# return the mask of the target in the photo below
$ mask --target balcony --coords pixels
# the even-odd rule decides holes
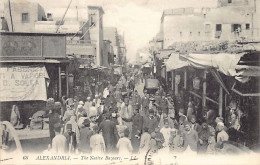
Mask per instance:
[[[58,34],[36,33],[18,33],[4,32],[0,32],[0,48],[1,46],[0,53],[0,58],[5,59],[43,59],[50,58],[54,59],[61,58],[66,58],[66,38],[65,34]]]

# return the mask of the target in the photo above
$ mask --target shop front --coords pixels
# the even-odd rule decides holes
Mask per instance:
[[[233,131],[230,135],[230,140],[249,147],[253,149],[260,145],[259,144],[259,125],[260,121],[259,112],[259,98],[260,94],[259,87],[259,66],[258,59],[252,59],[253,55],[250,56],[250,53],[244,52],[245,53],[233,54],[197,54],[181,55],[173,53],[166,63],[167,70],[171,77],[171,89],[173,90],[176,97],[182,96],[184,99],[184,109],[188,110],[188,101],[193,100],[195,105],[198,118],[203,117],[207,117],[211,112],[215,112],[215,117],[223,117],[225,125],[229,128],[229,131]],[[259,58],[259,54],[255,57]]]
[[[0,69],[0,99],[1,121],[5,120],[10,122],[10,115],[14,105],[16,105],[20,112],[20,120],[24,125],[28,125],[30,121],[29,119],[36,111],[45,110],[45,106],[47,98],[54,98],[55,101],[60,101],[62,95],[68,95],[68,75],[67,70],[68,60],[66,59],[65,46],[66,48],[65,35],[63,34],[52,34],[30,33],[0,33],[1,46],[0,57],[1,57],[0,64],[1,64]]]

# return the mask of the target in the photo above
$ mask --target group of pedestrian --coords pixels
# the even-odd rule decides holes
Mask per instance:
[[[135,153],[144,154],[150,151],[156,152],[165,151],[175,153],[180,153],[187,152],[215,154],[223,148],[223,144],[230,139],[223,121],[221,117],[215,118],[213,123],[207,116],[202,120],[198,120],[194,103],[191,97],[188,101],[186,106],[181,106],[180,102],[183,98],[174,98],[171,94],[167,94],[161,86],[153,96],[144,90],[144,96],[141,96],[135,88],[137,81],[132,81],[132,76],[122,76],[114,87],[109,82],[103,92],[93,98],[87,97],[85,102],[81,101],[77,98],[64,100],[60,107],[65,106],[65,110],[60,117],[56,111],[52,109],[48,115],[50,120],[50,129],[51,147],[54,152],[104,154],[130,154]]]

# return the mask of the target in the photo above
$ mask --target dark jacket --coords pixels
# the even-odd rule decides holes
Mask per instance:
[[[71,134],[68,134],[68,132],[65,132],[64,135],[66,138],[67,139],[66,144],[66,149],[67,153],[69,151],[74,152],[75,150],[76,148],[77,150],[77,145],[76,134],[75,132],[71,132]]]

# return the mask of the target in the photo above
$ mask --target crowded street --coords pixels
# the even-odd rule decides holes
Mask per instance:
[[[124,0],[120,1],[112,0],[64,0],[63,4],[57,0],[5,0],[0,3],[0,113],[1,120],[0,139],[0,163],[19,164],[46,164],[76,164],[172,164],[176,165],[197,164],[237,164],[258,164],[260,151],[260,115],[259,111],[260,83],[260,25],[259,2],[255,0],[193,0],[187,3],[177,0],[164,0],[160,3],[155,0]],[[233,162],[233,155],[237,159]]]

